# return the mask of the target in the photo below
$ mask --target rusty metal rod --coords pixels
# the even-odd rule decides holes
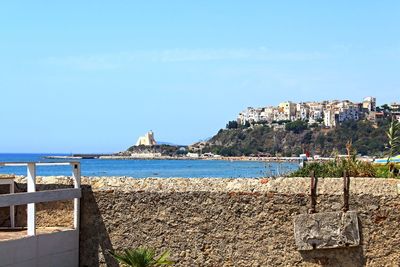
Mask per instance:
[[[310,193],[311,204],[309,212],[310,214],[318,212],[316,210],[317,188],[318,179],[315,177],[315,173],[313,170],[310,175],[311,176]]]
[[[343,188],[344,196],[343,194],[344,199],[343,206],[343,211],[346,212],[349,210],[349,195],[350,185],[350,178],[348,175],[347,171],[344,171],[343,176]]]

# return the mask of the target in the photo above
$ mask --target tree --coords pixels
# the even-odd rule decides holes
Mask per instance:
[[[307,123],[301,120],[297,120],[295,121],[286,123],[285,126],[286,131],[291,131],[297,134],[301,132],[302,132],[308,128],[308,127]]]
[[[227,129],[237,129],[238,127],[238,122],[233,120],[234,121],[229,121],[226,126]]]
[[[166,266],[170,266],[174,263],[169,260],[169,251],[166,251],[160,255],[156,260],[155,253],[154,249],[144,248],[138,248],[134,249],[130,249],[125,249],[123,253],[116,253],[109,251],[109,252],[117,261],[121,263],[125,266],[136,267],[147,267]]]
[[[249,121],[246,121],[244,125],[243,124],[243,128],[249,128],[251,125]]]
[[[312,132],[310,131],[308,131],[303,137],[301,142],[304,144],[310,144],[312,141]]]
[[[390,111],[391,109],[389,105],[387,104],[385,104],[381,106],[381,109],[385,111]]]

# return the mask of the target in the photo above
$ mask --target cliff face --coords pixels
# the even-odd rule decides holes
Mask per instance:
[[[248,128],[225,129],[220,131],[206,143],[203,152],[211,152],[226,156],[257,155],[279,155],[286,156],[297,155],[307,152],[324,156],[329,156],[336,152],[340,154],[346,153],[346,143],[350,140],[353,144],[353,148],[359,153],[363,155],[371,155],[380,156],[384,153],[387,140],[385,132],[387,127],[385,122],[378,125],[363,120],[358,122],[347,122],[336,128],[330,129],[312,128],[302,129],[298,131],[286,130],[274,130],[266,125],[254,125]]]

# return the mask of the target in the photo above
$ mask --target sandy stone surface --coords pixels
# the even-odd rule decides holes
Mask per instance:
[[[357,211],[351,211],[343,212],[341,211],[337,211],[333,212],[323,212],[308,214],[301,214],[294,217],[294,233],[296,245],[298,250],[330,249],[335,248],[343,248],[359,246],[360,242],[360,235]]]
[[[140,179],[128,177],[82,177],[82,185],[86,185],[91,186],[92,190],[104,190],[117,188],[121,190],[129,191],[133,190],[138,191],[142,190],[159,192],[160,191],[185,192],[192,191],[224,192],[237,191],[262,192],[271,192],[287,194],[300,193],[304,193],[308,194],[310,186],[310,178],[276,178],[272,179],[266,178],[259,179],[241,178],[140,178]],[[396,196],[400,194],[400,179],[360,178],[352,178],[350,186],[352,194],[362,195],[365,194],[372,194],[376,196]],[[343,189],[343,180],[340,178],[320,178],[318,181],[318,194],[342,195]],[[73,185],[72,178],[60,176],[51,176],[49,177],[37,177],[37,184],[58,185]],[[26,178],[18,175],[15,179],[17,183],[26,183]]]

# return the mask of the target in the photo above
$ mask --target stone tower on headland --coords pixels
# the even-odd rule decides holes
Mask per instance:
[[[139,137],[137,142],[136,145],[137,146],[143,145],[146,146],[153,146],[157,144],[154,138],[154,135],[152,131],[148,131],[145,136],[143,136]]]

